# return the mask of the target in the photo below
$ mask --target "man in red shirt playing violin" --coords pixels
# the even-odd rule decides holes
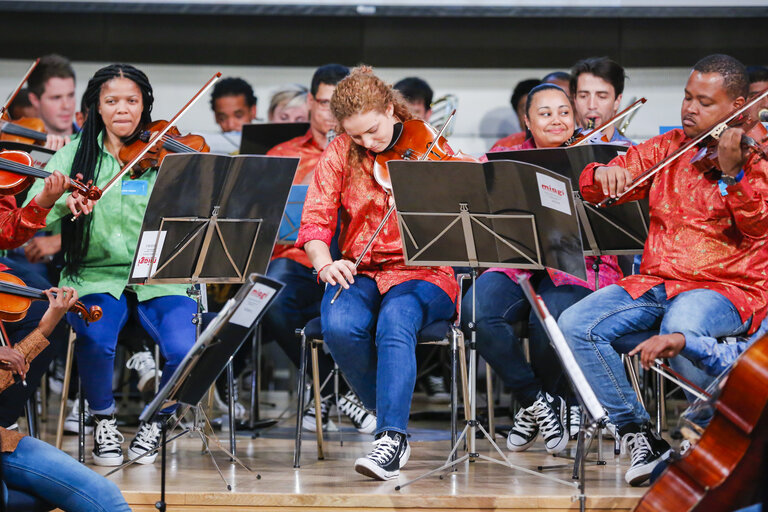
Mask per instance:
[[[698,149],[694,145],[671,164],[622,198],[621,202],[649,197],[650,226],[639,274],[632,275],[583,299],[563,313],[558,322],[588,380],[631,450],[631,466],[624,477],[632,486],[644,482],[670,446],[649,429],[649,418],[626,379],[620,357],[610,343],[627,334],[658,329],[660,333],[639,344],[629,354],[639,353],[646,368],[657,358],[672,358],[669,363],[691,380],[702,381],[705,372],[713,376],[729,366],[745,346],[717,344],[717,338],[755,332],[765,316],[768,303],[766,276],[768,267],[768,162],[747,154],[741,145],[742,129],[729,127],[721,134],[718,145],[719,169],[702,174],[690,164]],[[710,129],[723,117],[745,104],[749,86],[746,69],[738,60],[725,55],[710,55],[696,63],[686,84],[681,114],[683,127],[650,139],[604,165],[596,163],[587,166],[580,177],[580,190],[585,200],[595,203],[622,193],[635,178]]]

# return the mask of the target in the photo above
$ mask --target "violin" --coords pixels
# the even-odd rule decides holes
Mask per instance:
[[[40,118],[23,118],[12,121],[7,119],[5,113],[0,121],[0,141],[16,142],[30,144],[44,145],[47,139],[44,123]]]
[[[12,322],[21,320],[25,317],[32,300],[49,300],[44,292],[38,289],[27,287],[21,279],[9,273],[0,272],[0,320]],[[68,311],[75,313],[87,323],[98,321],[103,315],[101,308],[95,305],[87,309],[79,300]]]
[[[424,121],[417,119],[407,120],[395,128],[395,141],[386,149],[377,155],[374,161],[373,170],[374,179],[389,195],[392,191],[392,187],[387,162],[393,160],[468,161],[476,162],[474,158],[461,152],[454,153],[448,145],[443,135],[448,125],[455,115],[456,110],[454,109],[439,131]],[[355,270],[396,208],[390,196],[391,205],[377,228],[355,262]],[[333,304],[343,289],[340,285],[330,303]]]
[[[23,151],[11,150],[0,151],[0,195],[14,195],[24,190],[31,185],[35,178],[45,179],[52,173],[32,166],[32,157]],[[91,180],[86,185],[77,179],[69,178],[69,190],[76,190],[85,197],[92,200],[98,200],[101,196],[101,191],[93,185]]]
[[[714,405],[714,415],[698,442],[681,458],[672,462],[662,475],[653,483],[634,510],[638,512],[661,512],[670,511],[709,512],[730,511],[753,503],[765,480],[761,476],[763,456],[768,445],[768,415],[765,410],[768,403],[768,335],[755,342],[735,362]]]
[[[139,177],[150,168],[158,167],[167,153],[180,153],[209,152],[210,148],[203,137],[199,135],[189,134],[183,136],[174,125],[161,137],[162,141],[154,141],[152,136],[168,127],[168,121],[159,120],[151,123],[138,133],[134,141],[126,145],[120,150],[119,157],[122,162],[130,162],[153,140],[152,146],[133,168],[130,176],[135,179]]]
[[[716,150],[720,135],[727,129],[740,124],[749,127],[749,131],[752,135],[746,138],[742,137],[742,144],[749,146],[752,136],[761,137],[759,133],[760,127],[749,124],[753,118],[747,114],[753,106],[759,104],[764,98],[768,97],[768,89],[741,107],[732,111],[715,124],[711,128],[680,148],[634,179],[624,191],[613,198],[606,198],[596,206],[603,207],[611,206],[636,189],[659,172],[666,168],[694,147],[710,149],[702,153],[701,148],[697,154],[700,162],[698,169],[708,172],[717,167],[717,163],[712,157],[716,157]],[[762,154],[765,155],[764,143],[757,144],[762,148]]]
[[[373,168],[373,175],[378,184],[391,194],[391,182],[387,162],[393,160],[470,161],[476,161],[470,156],[460,152],[454,153],[447,144],[447,140],[431,125],[420,119],[412,119],[402,123],[399,135],[394,143],[386,150],[376,155]]]
[[[586,126],[584,130],[567,141],[564,145],[572,147],[579,146],[587,143],[601,133],[603,135],[599,138],[599,142],[603,142],[607,143],[611,141],[602,131],[633,113],[643,105],[647,100],[643,97],[636,101],[631,105],[615,115],[598,127]]]
[[[727,128],[741,128],[744,132],[741,139],[742,147],[746,148],[748,152],[768,160],[768,131],[760,121],[758,117],[754,117],[747,111],[729,122],[722,125],[700,144],[700,149],[691,160],[693,167],[701,173],[706,173],[716,170],[720,170],[718,156],[718,148],[720,137]]]

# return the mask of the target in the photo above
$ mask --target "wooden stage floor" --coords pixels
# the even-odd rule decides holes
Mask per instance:
[[[354,472],[354,460],[369,451],[371,438],[357,434],[348,424],[344,425],[344,446],[340,446],[337,432],[328,433],[325,461],[317,461],[315,434],[305,432],[301,468],[292,468],[294,418],[287,418],[255,439],[244,435],[237,436],[237,455],[254,470],[253,474],[229,461],[229,457],[212,446],[216,460],[225,477],[232,485],[232,491],[228,491],[207,454],[201,452],[202,445],[199,438],[185,437],[168,446],[167,501],[169,511],[230,511],[240,512],[263,511],[406,511],[427,510],[434,512],[453,510],[546,511],[578,510],[578,503],[571,498],[578,493],[575,488],[485,461],[461,464],[456,472],[446,473],[443,479],[431,476],[401,490],[395,490],[398,481],[382,482],[372,480]],[[629,462],[626,456],[613,456],[613,440],[607,438],[603,443],[607,465],[601,466],[589,465],[586,471],[587,510],[631,510],[646,488],[631,488],[624,481],[623,476]],[[442,464],[447,456],[450,444],[447,422],[412,421],[412,455],[398,482],[415,477]],[[153,465],[135,465],[108,477],[119,486],[134,511],[154,511],[160,488],[160,457]],[[497,435],[497,442],[513,464],[533,469],[539,465],[571,463],[565,459],[548,456],[540,440],[527,452],[512,454],[505,449],[505,438]],[[551,476],[571,482],[571,467],[545,472]],[[64,450],[75,457],[77,452],[77,437],[65,437]],[[86,438],[86,463],[103,475],[110,469],[89,465],[92,436]],[[499,457],[486,441],[478,440],[478,452]],[[52,422],[47,422],[46,440],[53,443]],[[228,433],[216,432],[220,442],[228,447]],[[135,430],[126,427],[123,431],[126,438],[125,449]],[[575,441],[569,444],[568,452],[575,451]]]

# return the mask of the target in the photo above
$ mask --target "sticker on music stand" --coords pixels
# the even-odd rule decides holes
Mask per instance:
[[[147,278],[154,273],[157,269],[160,254],[161,254],[167,231],[144,231],[137,250],[135,263],[132,275],[132,278]]]
[[[540,198],[542,206],[556,210],[569,215],[572,215],[568,199],[568,193],[566,189],[565,183],[552,178],[544,174],[536,172],[536,174]]]
[[[250,328],[258,317],[261,312],[276,292],[274,288],[269,287],[257,282],[253,286],[238,308],[231,317],[229,321],[234,324],[239,325],[243,327]]]

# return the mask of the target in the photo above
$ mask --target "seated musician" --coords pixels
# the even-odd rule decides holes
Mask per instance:
[[[525,107],[528,94],[532,89],[543,82],[538,79],[528,79],[518,82],[513,90],[510,100],[510,103],[515,114],[519,125],[522,130],[504,137],[495,142],[489,151],[496,151],[498,147],[512,147],[523,143],[527,137],[527,130],[525,130]]]
[[[388,210],[390,197],[374,180],[372,172],[375,155],[386,150],[394,141],[401,122],[413,118],[408,105],[391,87],[373,74],[370,68],[360,66],[338,84],[331,101],[331,108],[342,132],[327,148],[317,166],[304,208],[301,226],[296,245],[305,249],[321,281],[328,284],[322,299],[321,314],[324,339],[338,365],[366,408],[376,411],[377,421],[373,450],[365,457],[356,460],[356,472],[381,480],[396,478],[410,456],[406,432],[416,376],[415,346],[418,331],[429,323],[454,316],[458,287],[450,267],[418,267],[405,265],[396,217],[392,215],[355,271],[354,264]],[[339,220],[341,259],[333,260],[328,248]],[[335,302],[330,303],[340,286],[344,288]]]
[[[578,61],[572,68],[569,88],[574,105],[577,123],[583,128],[592,129],[597,128],[616,115],[620,106],[626,77],[624,69],[614,61],[606,57],[594,57]],[[630,139],[621,134],[615,125],[612,125],[601,131],[610,143],[621,143],[627,145],[634,144]]]
[[[241,78],[227,77],[219,80],[212,89],[210,104],[216,121],[222,133],[207,138],[212,152],[234,153],[240,149],[242,126],[257,121],[257,98],[254,93],[252,86]]]
[[[547,452],[556,454],[565,448],[570,437],[568,422],[573,423],[574,433],[578,432],[578,407],[574,407],[572,421],[565,397],[569,394],[558,360],[549,343],[548,337],[533,313],[516,280],[519,275],[530,275],[532,285],[542,297],[554,317],[595,289],[595,274],[592,267],[596,257],[586,257],[589,283],[559,271],[552,270],[530,271],[514,269],[491,268],[478,278],[475,285],[476,299],[476,334],[478,351],[499,375],[521,405],[507,439],[507,448],[512,451],[527,450],[541,433]],[[554,84],[542,84],[533,88],[527,96],[524,120],[530,136],[524,143],[508,150],[560,147],[574,135],[574,117],[572,104],[566,92]],[[603,257],[599,271],[600,287],[616,282],[622,274],[615,257]],[[521,340],[516,335],[512,326],[522,320],[528,325],[531,363],[526,361]],[[465,325],[472,319],[472,288],[462,301],[462,320]]]
[[[75,74],[69,60],[59,55],[52,54],[41,57],[37,67],[30,75],[27,81],[30,102],[37,112],[37,116],[43,121],[48,137],[46,141],[46,147],[56,150],[61,149],[79,129],[74,122],[74,116],[76,107],[75,90]]]
[[[768,264],[765,242],[768,231],[768,164],[762,160],[747,157],[741,146],[742,129],[732,127],[721,134],[718,147],[720,171],[701,174],[690,163],[698,148],[691,148],[669,166],[620,200],[625,201],[649,197],[650,225],[639,274],[628,277],[583,299],[560,315],[559,324],[590,384],[631,450],[631,465],[624,478],[633,486],[644,482],[670,446],[650,428],[649,417],[626,379],[621,359],[611,343],[627,333],[659,329],[659,333],[640,344],[630,353],[640,353],[643,366],[648,367],[657,358],[669,358],[673,368],[682,369],[689,361],[713,376],[729,366],[747,344],[718,344],[716,338],[752,333],[761,325],[768,301],[765,274]],[[605,165],[594,163],[587,166],[580,177],[580,190],[586,200],[595,203],[622,193],[631,181],[715,125],[717,121],[744,103],[748,93],[748,78],[744,65],[727,55],[709,55],[695,64],[686,83],[681,111],[682,128],[652,138]]]
[[[112,482],[81,464],[69,455],[42,441],[0,427],[0,500],[6,500],[7,490],[19,491],[36,497],[66,512],[110,512],[131,510],[117,486]],[[48,344],[47,338],[72,305],[78,300],[77,292],[69,287],[46,289],[49,301],[44,314],[32,332],[13,347],[0,346],[0,393],[15,385],[13,373],[21,380],[28,377],[30,365]]]
[[[43,180],[42,188],[24,208],[19,208],[13,195],[0,195],[0,249],[5,250],[16,248],[30,240],[38,230],[46,227],[45,218],[53,204],[67,191],[67,178],[58,171],[54,171],[51,175]],[[66,336],[53,338],[49,332],[46,336],[51,342],[32,362],[26,376],[26,386],[19,382],[13,384],[0,395],[0,427],[11,427],[23,413],[26,402],[35,392],[45,371],[57,350],[56,344],[66,343]],[[25,317],[19,321],[6,323],[5,327],[10,343],[14,346],[28,336],[37,326],[47,309],[47,304],[41,301],[33,301]],[[7,272],[20,278],[29,286],[40,289],[51,288],[43,277],[31,274],[18,266],[16,261],[6,258],[0,258],[0,272]]]
[[[394,84],[394,89],[400,92],[404,99],[408,102],[415,117],[422,120],[429,122],[432,112],[431,107],[433,99],[433,90],[425,80],[417,77],[407,77]]]
[[[61,222],[65,261],[60,282],[64,287],[76,283],[86,307],[97,305],[103,309],[103,319],[88,326],[74,314],[68,315],[68,321],[77,335],[76,356],[84,393],[95,421],[93,459],[97,465],[114,466],[123,462],[122,435],[118,429],[115,417],[116,406],[112,390],[115,351],[118,335],[129,318],[138,321],[159,346],[166,363],[160,385],[164,385],[194,343],[195,329],[192,319],[197,310],[195,301],[186,296],[186,285],[128,285],[129,273],[143,217],[158,172],[153,168],[133,180],[127,172],[117,186],[99,199],[94,216],[80,216],[76,222]],[[154,100],[151,85],[144,73],[130,65],[114,64],[99,69],[89,81],[85,94],[85,103],[89,112],[80,137],[57,152],[48,163],[49,167],[83,174],[85,180],[93,179],[101,190],[121,169],[120,151],[126,140],[151,121],[150,114]],[[142,423],[128,450],[128,458],[134,459],[157,446],[160,435],[159,422]],[[62,218],[69,212],[64,200],[59,198],[47,218],[49,223]],[[140,463],[153,463],[157,453],[140,459]],[[39,183],[29,191],[33,196]]]
[[[308,90],[305,86],[298,84],[289,84],[282,87],[271,96],[268,111],[268,122],[283,123],[292,123],[307,122],[309,118],[307,99]]]
[[[287,245],[276,245],[266,274],[287,284],[266,314],[262,322],[265,339],[275,339],[298,369],[300,361],[300,347],[294,331],[304,327],[309,320],[320,316],[320,304],[325,286],[317,280],[307,254],[300,248]],[[324,150],[334,136],[337,122],[330,110],[330,101],[338,82],[350,74],[346,66],[335,64],[327,64],[316,69],[313,75],[307,100],[310,116],[310,128],[306,134],[277,145],[269,151],[266,155],[300,157],[300,162],[294,180],[294,184],[312,183],[314,176],[313,172]],[[341,396],[336,405],[351,421],[360,432],[370,434],[376,426],[376,417],[358,405],[360,401],[341,378],[339,389]],[[324,382],[334,368],[333,358],[321,353],[319,360],[319,382]],[[313,405],[304,416],[302,425],[305,430],[316,431],[316,412]],[[328,404],[324,401],[321,405],[321,422],[324,430],[330,425]]]

